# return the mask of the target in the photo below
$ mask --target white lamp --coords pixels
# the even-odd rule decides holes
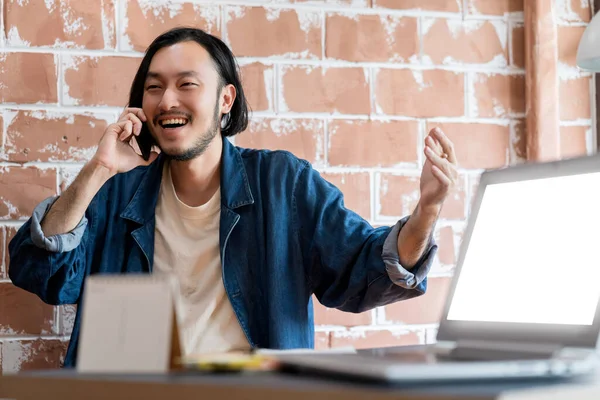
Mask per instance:
[[[593,18],[586,28],[583,34],[578,47],[576,61],[577,64],[581,69],[593,72],[600,72],[600,12],[593,17]]]

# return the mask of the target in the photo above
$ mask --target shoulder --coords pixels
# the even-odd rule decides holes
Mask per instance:
[[[265,183],[273,184],[286,182],[290,184],[297,182],[300,177],[305,174],[307,170],[312,170],[311,164],[306,160],[300,158],[288,151],[282,150],[251,149],[236,147],[240,153],[245,169],[249,177],[253,176]]]
[[[322,177],[320,173],[315,169],[309,161],[298,157],[288,151],[280,150],[251,149],[236,147],[241,155],[246,170],[251,180],[253,176],[264,184],[281,186],[283,184],[295,192],[301,191],[305,191],[309,192],[317,187],[327,191],[335,188],[332,184]]]
[[[303,169],[311,167],[309,162],[296,156],[290,152],[285,150],[254,149],[238,147],[236,146],[246,166],[252,166],[271,167],[297,169]]]

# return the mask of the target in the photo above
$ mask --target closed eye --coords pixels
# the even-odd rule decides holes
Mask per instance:
[[[190,82],[185,82],[187,83],[183,83],[182,86],[198,86],[194,83]]]
[[[160,87],[157,85],[148,85],[146,88],[146,90],[156,89]]]

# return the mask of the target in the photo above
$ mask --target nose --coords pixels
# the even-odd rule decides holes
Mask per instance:
[[[158,106],[159,112],[166,112],[174,108],[179,107],[179,101],[177,95],[175,91],[169,88],[167,88],[163,93],[161,100]]]

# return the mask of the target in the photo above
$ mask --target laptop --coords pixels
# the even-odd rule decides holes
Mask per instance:
[[[519,165],[483,172],[473,200],[456,267],[438,328],[436,343],[429,345],[366,350],[360,350],[355,354],[279,354],[277,358],[283,367],[361,378],[397,382],[456,381],[463,380],[568,377],[593,372],[598,362],[597,351],[600,321],[600,156],[594,155],[552,162]]]

